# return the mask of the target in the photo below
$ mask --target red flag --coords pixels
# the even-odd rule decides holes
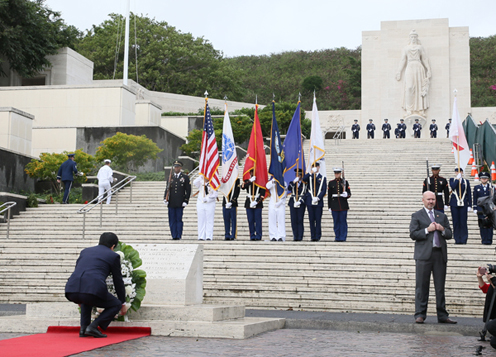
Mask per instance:
[[[254,184],[264,189],[268,180],[266,157],[262,132],[258,114],[258,105],[256,105],[254,121],[253,125],[246,158],[243,173],[243,179],[247,180],[251,177],[249,172],[252,168],[254,170],[253,174],[256,178]]]

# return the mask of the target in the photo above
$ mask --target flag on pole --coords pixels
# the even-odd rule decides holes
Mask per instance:
[[[459,164],[459,167],[465,171],[467,165],[470,158],[470,149],[466,139],[462,124],[457,107],[457,98],[455,93],[452,117],[452,122],[450,126],[449,133],[449,137],[452,142],[454,155],[455,159],[455,163]]]
[[[276,183],[277,194],[280,199],[284,194],[285,189],[284,178],[284,173],[286,168],[285,155],[284,149],[280,138],[280,134],[277,123],[275,113],[275,103],[273,100],[272,105],[272,119],[271,136],[271,140],[270,163],[268,172],[273,178]]]
[[[256,178],[254,184],[264,189],[268,180],[267,166],[262,132],[258,114],[258,103],[255,108],[255,115],[246,158],[243,173],[243,179],[247,181],[250,177],[250,172],[253,168],[253,173]]]
[[[212,118],[208,104],[208,100],[206,97],[205,101],[204,122],[202,138],[201,150],[199,168],[199,174],[208,179],[211,187],[215,190],[219,189],[220,182],[218,173],[219,159],[217,144],[214,131]]]
[[[310,149],[307,168],[307,172],[311,172],[311,168],[314,163],[320,161],[320,166],[319,173],[324,177],[326,177],[325,154],[325,150],[324,141],[319,118],[315,94],[313,99],[312,116],[311,132],[310,141]]]
[[[239,168],[237,155],[231,123],[226,104],[225,106],[225,110],[223,126],[222,143],[222,173],[220,190],[225,196],[229,195],[234,186],[239,174]]]
[[[299,101],[286,135],[283,146],[285,155],[286,167],[284,178],[288,183],[294,180],[296,176],[294,169],[298,168],[303,171],[303,176],[306,172],[306,168],[302,144],[301,127],[301,102]]]

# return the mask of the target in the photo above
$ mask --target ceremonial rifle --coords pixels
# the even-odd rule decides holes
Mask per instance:
[[[427,183],[428,185],[427,190],[430,190],[430,182],[429,169],[429,165],[427,157],[426,159],[426,163],[427,179]]]
[[[172,171],[173,171],[173,167],[171,167],[168,181],[167,186],[167,193],[165,199],[168,203],[169,199],[170,187]]]
[[[342,161],[342,180],[343,192],[346,192],[346,183],[345,174],[344,165],[344,161]]]

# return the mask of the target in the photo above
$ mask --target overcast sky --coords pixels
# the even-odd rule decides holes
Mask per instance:
[[[160,21],[165,21],[182,32],[190,32],[196,37],[203,37],[211,42],[216,49],[221,51],[228,57],[243,55],[258,55],[297,50],[312,51],[340,47],[355,48],[361,45],[361,31],[380,30],[381,21],[391,21],[421,19],[448,18],[450,27],[468,26],[471,37],[485,37],[496,34],[495,18],[496,12],[496,0],[417,0],[413,1],[399,0],[309,0],[305,1],[287,0],[251,0],[245,1],[229,0],[212,0],[208,1],[190,0],[181,1],[155,0],[131,0],[131,12],[142,14]],[[85,31],[109,18],[108,13],[124,13],[124,4],[126,0],[46,0],[45,4],[53,10],[61,12],[65,22]]]

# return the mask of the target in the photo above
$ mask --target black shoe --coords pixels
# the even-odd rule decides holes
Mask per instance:
[[[457,324],[457,321],[452,320],[449,318],[445,319],[447,320],[438,321],[438,323],[454,324]]]
[[[86,327],[82,327],[80,328],[79,337],[89,337],[89,336],[85,334]]]
[[[95,337],[96,338],[106,338],[107,336],[99,331],[98,328],[93,327],[90,325],[86,328],[85,333],[86,335]]]

